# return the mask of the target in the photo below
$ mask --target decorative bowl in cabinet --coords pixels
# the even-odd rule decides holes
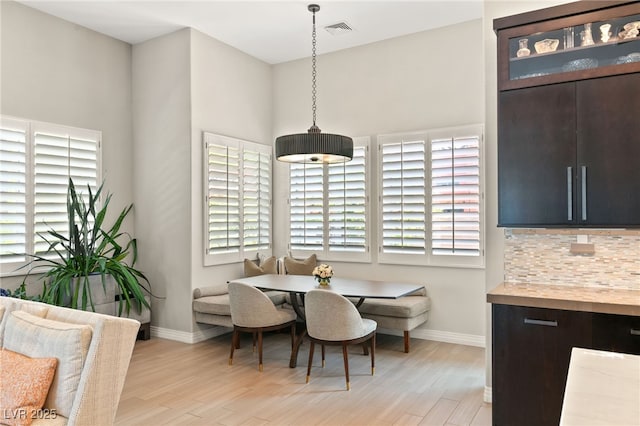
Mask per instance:
[[[562,66],[562,70],[565,72],[584,70],[598,67],[598,62],[596,59],[588,58],[584,58],[570,61],[566,63]]]
[[[557,48],[559,44],[559,40],[557,39],[545,39],[540,41],[539,41],[534,44],[534,47],[537,53],[546,53],[556,51]]]

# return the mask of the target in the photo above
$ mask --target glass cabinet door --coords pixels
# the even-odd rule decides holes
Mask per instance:
[[[640,3],[618,8],[614,8],[595,13],[591,13],[569,18],[565,18],[504,30],[499,33],[499,49],[502,48],[501,61],[507,63],[501,65],[499,72],[499,81],[501,90],[589,78],[640,71]]]

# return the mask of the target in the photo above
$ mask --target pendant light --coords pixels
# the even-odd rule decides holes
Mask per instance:
[[[312,48],[312,105],[313,123],[306,133],[291,134],[277,137],[275,146],[276,156],[279,161],[294,163],[337,163],[350,161],[353,156],[353,140],[349,137],[335,134],[323,133],[316,125],[316,36],[315,13],[321,9],[317,4],[310,4],[307,9],[313,13]]]

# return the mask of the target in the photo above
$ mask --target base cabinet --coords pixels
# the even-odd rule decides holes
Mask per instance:
[[[572,347],[578,347],[640,354],[640,318],[628,316],[493,304],[492,309],[492,382],[493,425],[534,425],[539,426],[559,424]]]

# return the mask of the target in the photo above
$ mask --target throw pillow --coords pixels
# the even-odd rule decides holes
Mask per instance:
[[[4,314],[0,315],[0,347],[3,347],[3,339],[6,322],[8,318],[8,313],[15,310],[21,310],[42,318],[45,317],[49,309],[47,305],[37,302],[25,302],[24,300],[7,297],[2,297],[1,303],[2,303],[1,309],[3,310]]]
[[[196,299],[209,296],[216,296],[221,295],[228,294],[228,283],[221,283],[223,284],[218,284],[210,286],[206,286],[194,289],[194,298]]]
[[[265,259],[260,265],[256,265],[252,260],[246,259],[244,261],[244,273],[245,277],[249,277],[261,275],[266,274],[276,274],[277,270],[276,266],[277,264],[275,256],[270,257]]]
[[[311,276],[313,274],[313,270],[316,266],[317,261],[316,254],[313,254],[307,258],[303,260],[299,260],[286,256],[285,255],[284,262],[285,268],[287,274],[296,275],[307,275]]]
[[[4,339],[4,348],[33,358],[54,357],[58,359],[57,371],[50,389],[45,403],[48,408],[55,409],[58,415],[69,417],[91,340],[93,331],[90,325],[74,324],[37,317],[24,311],[13,311],[8,316],[6,324]]]
[[[19,426],[30,425],[37,411],[42,409],[55,374],[57,362],[57,358],[31,358],[3,348],[0,352],[0,415],[0,423]]]

